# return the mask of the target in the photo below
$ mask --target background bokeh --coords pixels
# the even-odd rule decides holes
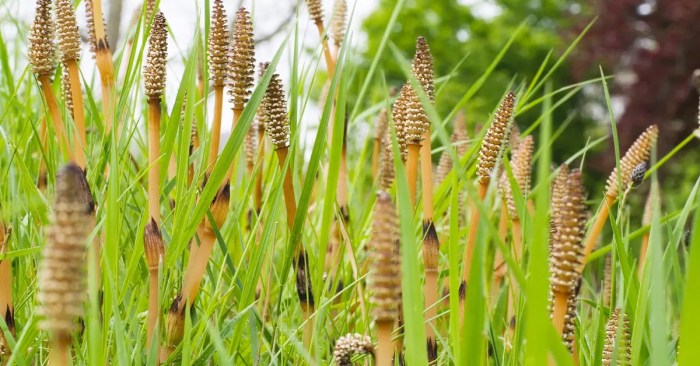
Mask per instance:
[[[436,101],[439,112],[446,114],[484,71],[520,25],[525,27],[486,83],[464,109],[472,131],[483,125],[506,88],[529,82],[549,55],[548,67],[554,64],[587,25],[594,20],[592,27],[551,77],[551,86],[555,89],[599,77],[601,70],[615,78],[610,81],[613,113],[617,120],[621,146],[623,150],[651,123],[660,125],[659,157],[666,153],[697,128],[698,94],[690,78],[693,70],[700,67],[700,54],[697,50],[700,37],[700,0],[628,0],[606,1],[546,0],[538,1],[504,0],[407,0],[389,41],[409,57],[417,36],[425,36],[435,57],[437,76],[452,75]],[[319,50],[316,30],[308,19],[302,0],[229,0],[225,4],[230,16],[240,5],[251,9],[255,26],[258,60],[270,59],[284,38],[298,23],[302,37],[302,67],[317,67]],[[555,124],[569,123],[554,145],[554,161],[561,161],[584,146],[588,137],[595,138],[610,134],[610,120],[601,84],[587,86],[557,109],[554,115]],[[350,28],[351,49],[350,60],[360,66],[356,79],[362,81],[397,0],[359,0],[347,2],[354,11]],[[172,43],[168,75],[181,75],[183,69],[182,56],[192,44],[194,29],[202,28],[205,0],[161,0],[160,7],[170,21]],[[662,186],[669,192],[687,192],[700,170],[694,162],[699,158],[694,141],[661,170]],[[105,1],[110,36],[117,52],[123,48],[133,28],[131,19],[142,3],[138,0]],[[25,22],[21,28],[28,29],[34,10],[34,0],[0,0],[0,28],[5,37],[20,36],[14,22]],[[603,177],[614,164],[613,140],[609,139],[585,157],[591,192],[599,192]],[[405,78],[390,51],[384,51],[379,72],[386,82],[375,82],[363,104],[377,103],[385,94],[386,86],[400,86]],[[364,117],[350,122],[351,135],[360,140],[370,134],[372,118]],[[81,69],[94,88],[99,88],[93,64],[85,46]],[[302,118],[311,140],[320,108],[311,106]],[[291,47],[287,47],[278,71],[287,80],[291,67]],[[524,129],[538,117],[536,109],[518,118],[517,124]],[[323,80],[317,80],[306,88],[315,100],[320,97]],[[26,67],[26,57],[11,60],[13,69]],[[168,89],[172,98],[179,81],[170,77]],[[82,3],[78,12],[80,26],[85,24]],[[326,1],[326,14],[330,17],[332,1]],[[672,196],[668,203],[673,206],[676,200]]]

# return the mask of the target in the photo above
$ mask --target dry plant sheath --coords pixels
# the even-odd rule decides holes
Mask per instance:
[[[229,73],[228,88],[234,114],[232,126],[232,130],[238,122],[245,106],[248,101],[254,81],[255,65],[255,53],[253,35],[253,27],[250,15],[245,8],[241,8],[237,11],[233,27],[233,38],[231,44],[228,63]],[[227,177],[229,181],[233,173],[233,164],[228,171]]]
[[[374,355],[374,348],[370,337],[355,333],[356,334],[348,334],[339,338],[336,342],[333,353],[334,358],[338,366],[352,366],[353,364],[352,360],[353,356],[367,354]]]
[[[161,99],[165,88],[167,55],[167,28],[166,19],[161,11],[155,15],[149,41],[149,45],[144,72],[145,93],[148,98],[148,142],[149,162],[148,185],[148,203],[150,216],[159,226],[160,220],[159,198],[160,192],[160,172],[158,160],[160,156],[160,130],[161,108]]]
[[[103,17],[102,4],[102,0],[85,0],[85,5],[88,30],[88,35],[90,39],[91,50],[93,53],[100,76],[102,93],[102,106],[105,123],[106,134],[110,132],[113,124],[114,104],[115,76],[112,55],[106,34],[106,25]],[[117,135],[114,137],[118,137],[121,130],[117,129]]]
[[[333,57],[328,43],[323,20],[323,11],[322,0],[305,0],[308,10],[309,16],[316,26],[319,34],[321,38],[324,55],[328,71],[329,78],[332,78],[335,70],[335,61]]]
[[[211,15],[211,26],[209,35],[208,56],[209,74],[212,82],[215,97],[214,114],[212,125],[210,151],[209,149],[208,170],[210,174],[218,157],[220,141],[224,82],[227,77],[227,58],[229,43],[228,23],[226,14],[222,0],[214,0]]]
[[[631,346],[631,333],[629,320],[620,308],[614,310],[606,326],[605,342],[603,347],[602,358],[602,365],[607,366],[612,365],[627,366],[632,365]]]
[[[39,267],[38,278],[39,289],[38,298],[40,305],[39,313],[42,317],[40,328],[49,334],[51,345],[50,363],[54,365],[69,365],[71,334],[80,327],[75,320],[83,315],[86,294],[85,279],[85,259],[87,250],[86,243],[90,229],[93,225],[92,208],[85,201],[84,192],[81,188],[84,174],[79,166],[71,163],[61,168],[57,176],[56,191],[56,199],[54,203],[52,223],[46,230],[47,242],[42,251],[43,259]]]
[[[640,254],[638,266],[638,273],[641,280],[642,274],[643,276],[645,266],[649,243],[649,230],[643,234],[642,240],[642,245],[640,249]],[[642,226],[650,226],[652,221],[653,205],[653,192],[654,191],[650,190],[646,198],[642,220]],[[658,198],[657,204],[660,204],[660,197],[656,197]]]
[[[158,226],[154,219],[151,218],[147,224],[144,231],[144,251],[149,273],[149,301],[147,331],[147,345],[150,350],[154,341],[158,342],[154,337],[156,327],[160,316],[158,278],[159,266],[164,258],[165,250],[164,242]],[[156,344],[156,348],[159,346]]]
[[[484,200],[491,178],[499,157],[506,144],[512,120],[515,104],[515,94],[510,90],[501,102],[500,106],[495,113],[493,120],[484,137],[479,153],[477,165],[478,196],[480,200]],[[475,205],[473,205],[467,244],[464,255],[462,277],[463,281],[468,282],[474,248],[476,244],[477,233],[480,217],[479,211]]]
[[[71,0],[56,0],[56,24],[62,63],[68,70],[69,77],[71,88],[71,97],[73,104],[73,114],[77,136],[77,141],[73,144],[75,160],[84,169],[86,164],[85,151],[87,147],[86,134],[86,130],[82,92],[78,63],[80,56],[80,38],[75,14]]]
[[[398,222],[396,210],[391,198],[386,192],[380,191],[377,196],[372,227],[372,234],[370,244],[370,270],[368,284],[368,288],[371,293],[372,314],[376,323],[378,339],[376,358],[376,364],[381,366],[393,364],[394,347],[392,343],[391,335],[394,325],[399,317],[401,298],[401,266],[397,226]]]
[[[628,150],[619,162],[619,178],[617,166],[611,173],[606,182],[606,191],[604,200],[600,210],[596,216],[585,242],[584,249],[584,261],[581,265],[585,264],[597,241],[608,218],[610,208],[618,197],[620,186],[624,192],[631,183],[631,171],[638,165],[649,160],[652,147],[656,142],[658,135],[658,127],[655,125],[651,125],[642,133]]]
[[[14,318],[14,310],[12,286],[11,260],[8,258],[0,260],[0,315],[4,319],[9,331],[15,335]],[[9,243],[10,231],[6,226],[4,222],[0,221],[0,255],[6,255],[9,251]],[[10,347],[6,340],[2,331],[0,331],[0,363],[10,352]]]
[[[570,293],[575,290],[581,274],[579,270],[582,258],[582,242],[585,232],[585,225],[587,217],[585,202],[585,194],[580,170],[574,169],[567,177],[565,203],[554,221],[558,223],[557,231],[553,239],[550,258],[551,290],[553,299],[552,312],[552,317],[555,328],[559,334],[563,334],[564,327]]]
[[[55,134],[61,151],[72,159],[73,153],[67,138],[65,125],[61,111],[58,105],[56,96],[51,85],[51,78],[55,72],[56,64],[56,47],[54,42],[55,34],[55,26],[53,18],[51,15],[51,0],[38,0],[36,6],[36,11],[34,21],[32,25],[28,39],[29,43],[28,57],[33,71],[39,82],[47,105]]]

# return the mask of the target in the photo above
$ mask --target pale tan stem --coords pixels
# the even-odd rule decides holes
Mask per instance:
[[[608,219],[610,209],[614,203],[616,197],[606,195],[601,208],[597,215],[589,233],[585,240],[583,255],[584,259],[579,269],[581,273],[587,262],[590,254],[595,247],[598,239]]]
[[[322,41],[323,51],[329,75],[329,80],[333,77],[335,70],[335,61],[333,57],[327,40],[327,36],[325,35],[325,31],[324,26],[322,21],[316,21],[315,24],[318,30],[319,35]]]
[[[408,144],[408,151],[406,163],[406,170],[407,178],[408,182],[409,194],[411,200],[412,206],[416,203],[417,178],[418,172],[418,166],[420,154],[420,144]]]
[[[289,229],[292,230],[297,209],[292,177],[292,168],[291,164],[286,171],[283,184],[283,191]],[[288,156],[288,147],[278,147],[276,151],[279,163],[281,169],[283,169]]]
[[[68,366],[71,360],[70,349],[70,336],[66,335],[58,338],[51,341],[51,348],[49,352],[48,366]]]
[[[474,205],[470,224],[470,229],[463,262],[463,268],[462,279],[468,284],[473,257],[474,247],[476,243],[477,233],[480,217],[480,213],[477,205]],[[488,188],[488,182],[480,182],[478,189],[479,200],[483,202]]]
[[[150,217],[154,219],[157,225],[160,226],[160,170],[159,166],[160,148],[160,126],[161,112],[159,99],[149,99],[148,104],[149,115],[148,124],[148,145],[149,159],[148,186],[148,199],[149,213]]]
[[[115,77],[112,55],[107,43],[103,17],[102,4],[102,0],[87,0],[92,2],[92,10],[95,38],[95,57],[96,65],[100,74],[102,89],[102,103],[105,125],[105,133],[108,134],[111,130],[114,111],[113,104]],[[116,138],[118,138],[120,131],[118,127]]]
[[[51,86],[51,82],[48,75],[39,75],[39,80],[46,103],[50,113],[54,131],[57,137],[60,149],[69,160],[75,160],[73,152],[70,148],[70,144],[66,134],[66,130],[62,115],[58,105],[56,97]]]
[[[159,348],[158,339],[154,339],[155,330],[160,316],[159,295],[158,272],[157,270],[155,271],[149,271],[149,302],[148,311],[147,344],[148,349],[150,350],[154,341],[156,342],[156,348]]]
[[[221,126],[223,103],[223,85],[214,85],[213,88],[215,97],[214,116],[212,124],[211,137],[211,141],[209,153],[208,164],[207,164],[209,174],[212,171],[218,156],[219,150],[221,130]]]
[[[183,301],[187,300],[192,304],[196,298],[210,257],[216,240],[216,236],[211,230],[204,227],[204,224],[200,224],[196,230],[201,242],[199,247],[190,257],[184,285],[181,292]]]
[[[375,365],[380,366],[393,366],[394,364],[393,359],[395,347],[392,341],[392,335],[393,321],[377,321],[377,348],[376,352]]]
[[[71,95],[73,103],[73,115],[78,137],[77,143],[74,143],[74,153],[76,162],[80,167],[84,169],[86,165],[85,151],[87,147],[86,134],[86,128],[81,84],[77,60],[71,60],[66,63],[68,71],[71,89]]]
[[[309,350],[311,345],[313,333],[314,325],[313,317],[312,316],[315,310],[313,305],[312,305],[307,302],[301,302],[301,306],[303,318],[305,322],[303,330],[303,343]]]
[[[423,221],[433,221],[433,182],[432,171],[431,144],[430,145],[431,137],[431,133],[429,129],[425,134],[420,150],[421,160],[421,179],[422,189],[423,211]]]

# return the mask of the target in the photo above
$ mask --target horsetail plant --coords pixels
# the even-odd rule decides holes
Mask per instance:
[[[149,48],[143,73],[144,75],[145,92],[148,99],[148,156],[149,160],[148,185],[148,207],[149,219],[144,232],[144,240],[146,259],[149,269],[149,306],[147,336],[147,345],[151,348],[159,314],[158,264],[164,256],[164,247],[162,238],[160,234],[160,171],[159,167],[160,147],[161,100],[165,86],[166,76],[167,48],[167,24],[163,13],[159,12],[155,16],[149,40]]]
[[[631,340],[631,333],[629,319],[621,308],[615,308],[612,313],[606,325],[605,338],[605,342],[603,346],[602,359],[602,365],[607,366],[615,365],[624,366],[632,365]]]
[[[374,355],[374,348],[370,337],[356,333],[354,334],[348,334],[341,337],[337,340],[334,348],[333,355],[337,365],[340,366],[353,366],[353,357],[359,355],[365,355],[367,354]]]
[[[248,101],[254,81],[255,65],[255,53],[253,35],[253,28],[249,12],[244,8],[240,8],[236,14],[233,26],[233,36],[229,51],[228,64],[229,73],[228,78],[228,90],[233,109],[234,115],[232,125],[232,130],[238,122],[245,106]],[[227,179],[230,180],[233,173],[233,166],[231,166],[228,171]],[[248,163],[249,172],[252,177],[251,161],[249,158]]]
[[[397,230],[398,222],[396,209],[389,194],[383,191],[378,191],[372,224],[372,235],[370,245],[370,269],[368,287],[371,294],[372,314],[376,324],[378,342],[376,356],[376,365],[381,366],[393,365],[394,349],[391,336],[393,328],[399,317],[401,298],[401,272],[400,247]]]
[[[35,16],[28,39],[29,45],[28,57],[33,71],[39,82],[49,113],[58,142],[60,149],[69,159],[73,160],[73,152],[70,147],[71,146],[68,140],[67,133],[62,114],[58,104],[56,96],[52,88],[51,79],[54,73],[56,66],[56,47],[54,42],[55,36],[55,24],[51,12],[51,0],[37,0]]]
[[[585,232],[585,225],[587,216],[581,170],[575,169],[569,173],[566,183],[566,194],[564,198],[564,204],[554,220],[557,226],[552,242],[552,247],[550,257],[551,287],[552,297],[552,318],[555,328],[559,334],[563,334],[570,295],[576,288],[581,275],[579,266],[583,258],[582,253],[582,242]],[[565,189],[559,186],[554,189]],[[555,180],[555,184],[561,183]]]
[[[323,7],[322,0],[305,0],[308,12],[311,19],[317,27],[318,33],[321,38],[322,46],[329,77],[330,79],[334,75],[336,63],[331,52],[328,42],[323,20]]]
[[[484,137],[479,153],[477,168],[478,198],[483,201],[485,197],[490,181],[500,155],[505,148],[512,122],[512,118],[515,106],[515,93],[509,91],[501,102],[500,106],[495,113],[493,120]],[[475,244],[476,246],[477,230],[479,225],[480,215],[479,211],[476,207],[472,207],[472,213],[467,243],[464,254],[462,280],[465,287],[469,280],[472,260]]]
[[[71,98],[73,107],[72,111],[77,135],[76,142],[73,144],[75,160],[81,168],[85,168],[86,164],[85,151],[87,147],[85,119],[82,92],[78,62],[80,58],[80,38],[74,9],[71,0],[56,0],[56,16],[57,32],[61,54],[61,60],[65,68],[67,68],[71,89]]]
[[[70,163],[59,170],[56,182],[56,197],[54,202],[52,223],[46,230],[47,243],[42,250],[43,257],[38,274],[40,313],[42,317],[40,327],[48,333],[51,342],[50,361],[52,365],[64,366],[70,364],[70,346],[72,334],[78,327],[77,319],[83,315],[83,304],[86,296],[85,277],[85,267],[86,245],[89,233],[93,224],[92,209],[85,201],[85,194],[82,188],[84,176],[82,169],[74,163]]]
[[[609,211],[620,193],[620,189],[626,190],[632,182],[630,174],[635,167],[641,163],[649,160],[652,147],[656,142],[658,135],[658,127],[655,125],[651,125],[642,133],[628,150],[619,162],[619,172],[617,167],[613,170],[607,180],[605,196],[601,207],[592,225],[584,245],[583,259],[582,267],[586,262],[596,243],[608,218]]]
[[[214,0],[211,15],[211,25],[208,42],[208,55],[209,75],[213,85],[215,99],[214,110],[211,133],[211,139],[207,169],[210,174],[218,157],[221,132],[221,124],[223,105],[224,82],[228,76],[227,57],[229,49],[229,39],[228,24],[226,12],[223,6],[223,0]]]
[[[437,346],[435,332],[437,317],[438,276],[439,241],[434,223],[433,186],[433,171],[431,141],[431,129],[430,122],[421,104],[423,122],[420,127],[423,131],[422,142],[420,149],[421,175],[423,206],[423,253],[425,276],[425,307],[427,319],[433,319],[426,324],[427,345],[429,362],[434,362],[437,358]],[[422,91],[427,97],[431,104],[435,104],[435,88],[433,59],[427,41],[421,35],[416,42],[416,51],[412,63],[412,71],[421,87]]]
[[[273,145],[277,156],[280,167],[284,172],[288,157],[290,141],[290,131],[284,87],[278,74],[272,74],[262,102],[265,118],[265,130]],[[313,330],[312,315],[315,307],[307,256],[302,243],[294,243],[295,249],[294,259],[296,274],[296,288],[303,314],[306,319],[306,325],[304,329],[304,343],[309,346]],[[297,209],[292,177],[292,169],[291,165],[285,170],[283,184],[283,192],[287,214],[287,221],[290,233],[294,224]],[[267,70],[269,62],[262,69]]]
[[[102,4],[102,0],[85,0],[85,7],[90,45],[90,49],[95,59],[96,65],[100,75],[101,84],[102,102],[103,117],[105,121],[105,133],[108,134],[112,129],[114,114],[113,108],[115,95],[115,75],[112,55],[106,33],[106,24],[103,17]],[[120,131],[119,126],[115,137],[118,138]]]

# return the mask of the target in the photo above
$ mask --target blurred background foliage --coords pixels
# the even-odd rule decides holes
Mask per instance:
[[[489,115],[510,83],[516,86],[530,81],[551,50],[547,70],[594,18],[595,23],[572,53],[550,78],[553,89],[600,77],[600,66],[607,75],[615,75],[609,84],[623,152],[646,127],[655,123],[660,126],[659,158],[697,129],[698,94],[690,80],[693,70],[700,67],[700,53],[695,52],[700,34],[700,0],[630,0],[581,2],[568,0],[525,1],[521,0],[407,0],[389,40],[401,50],[413,50],[418,35],[426,36],[434,56],[437,76],[447,76],[460,61],[465,60],[437,99],[437,109],[444,117],[469,87],[479,78],[523,21],[524,28],[486,83],[464,108],[470,128],[476,128],[489,121]],[[571,117],[570,124],[556,142],[553,153],[554,162],[561,162],[583,146],[589,136],[593,139],[610,134],[610,121],[600,82],[586,87],[565,103],[554,114],[555,128]],[[699,172],[692,163],[700,157],[694,149],[686,148],[661,170],[662,187],[669,191],[688,192]],[[396,0],[380,0],[378,8],[362,22],[362,28],[367,36],[367,46],[360,59],[360,72],[367,69],[380,44],[382,32],[396,4]],[[613,139],[608,139],[586,156],[587,174],[590,195],[598,197],[604,183],[604,177],[614,165]],[[380,68],[389,86],[400,86],[406,79],[389,51],[385,51]],[[540,111],[536,108],[519,117],[517,123],[523,130],[537,118]],[[382,87],[369,93],[372,101],[380,100],[385,92]],[[674,199],[671,194],[669,209],[686,200],[684,196]]]

